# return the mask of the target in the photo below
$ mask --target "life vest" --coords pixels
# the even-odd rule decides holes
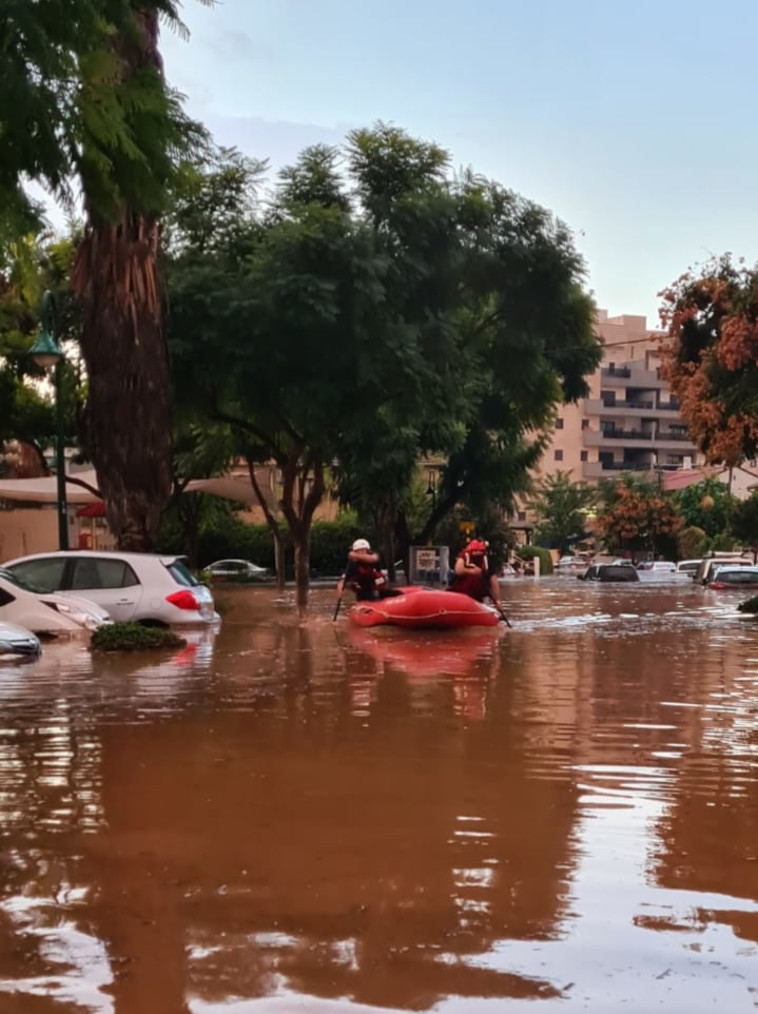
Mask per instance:
[[[356,588],[356,595],[359,600],[368,600],[376,598],[378,592],[382,589],[386,582],[384,575],[374,564],[352,561],[351,572],[346,580]]]
[[[488,561],[484,544],[476,541],[471,543],[458,554],[458,559],[462,559],[466,565],[473,563],[481,569],[477,572],[467,572],[461,575],[454,574],[449,585],[449,590],[463,593],[478,601],[482,601],[489,595],[488,568]],[[471,549],[475,549],[472,555]]]

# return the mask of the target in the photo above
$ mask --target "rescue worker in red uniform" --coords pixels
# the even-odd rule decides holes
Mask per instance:
[[[475,539],[470,541],[457,556],[454,567],[454,574],[450,584],[450,590],[465,594],[482,603],[486,597],[490,598],[499,610],[501,606],[497,576],[489,566],[486,543]]]
[[[375,600],[387,594],[386,580],[379,566],[380,559],[378,554],[372,551],[368,540],[361,538],[354,540],[348,555],[348,563],[345,571],[337,584],[337,596],[341,597],[345,588],[348,587],[355,591],[357,601],[368,601]]]

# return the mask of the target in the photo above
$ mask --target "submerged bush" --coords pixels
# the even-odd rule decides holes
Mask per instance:
[[[741,612],[753,614],[758,614],[758,596],[754,596],[739,604],[737,608]]]
[[[132,622],[124,622],[100,627],[92,634],[91,645],[92,650],[107,652],[182,648],[186,645],[186,641],[171,631],[164,628],[146,626]]]
[[[516,551],[516,555],[525,561],[532,560],[537,556],[540,561],[540,575],[545,576],[553,573],[553,567],[552,556],[547,548],[530,545],[525,546],[519,546]]]

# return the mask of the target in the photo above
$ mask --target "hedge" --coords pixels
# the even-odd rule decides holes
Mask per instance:
[[[515,554],[524,560],[530,560],[538,556],[540,562],[540,575],[545,576],[553,573],[553,566],[552,557],[549,550],[538,546],[529,545],[518,547]]]
[[[274,546],[270,528],[265,524],[253,525],[231,517],[215,525],[212,529],[201,532],[198,538],[198,564],[201,569],[220,559],[248,559],[259,566],[274,568]],[[373,537],[358,525],[354,516],[332,522],[314,522],[311,531],[310,566],[312,574],[332,576],[340,574],[344,570],[348,549],[357,537]],[[285,551],[285,562],[288,570],[293,566],[293,548],[288,545]]]

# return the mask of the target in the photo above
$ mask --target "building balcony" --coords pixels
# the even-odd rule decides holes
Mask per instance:
[[[582,479],[591,480],[610,477],[621,472],[653,473],[655,469],[654,463],[636,463],[622,461],[604,462],[595,461],[582,463]]]
[[[645,369],[643,365],[632,365],[628,366],[601,367],[601,382],[612,387],[628,387],[644,389],[658,390],[666,386],[660,378],[656,370]]]
[[[641,447],[648,447],[654,436],[653,432],[646,432],[638,429],[628,430],[614,428],[597,431],[584,431],[584,445],[592,447],[605,446],[614,446],[614,443],[621,443],[625,446],[635,447],[638,443]]]
[[[615,402],[609,399],[587,399],[584,403],[584,412],[590,416],[605,416],[619,414],[627,416],[632,412],[640,419],[670,418],[672,416],[678,416],[678,404],[671,402],[664,402],[656,406],[654,399],[615,400]]]
[[[654,439],[657,444],[666,443],[675,443],[679,444],[684,443],[694,445],[692,440],[688,433],[684,432],[664,432],[658,431],[655,435]]]

